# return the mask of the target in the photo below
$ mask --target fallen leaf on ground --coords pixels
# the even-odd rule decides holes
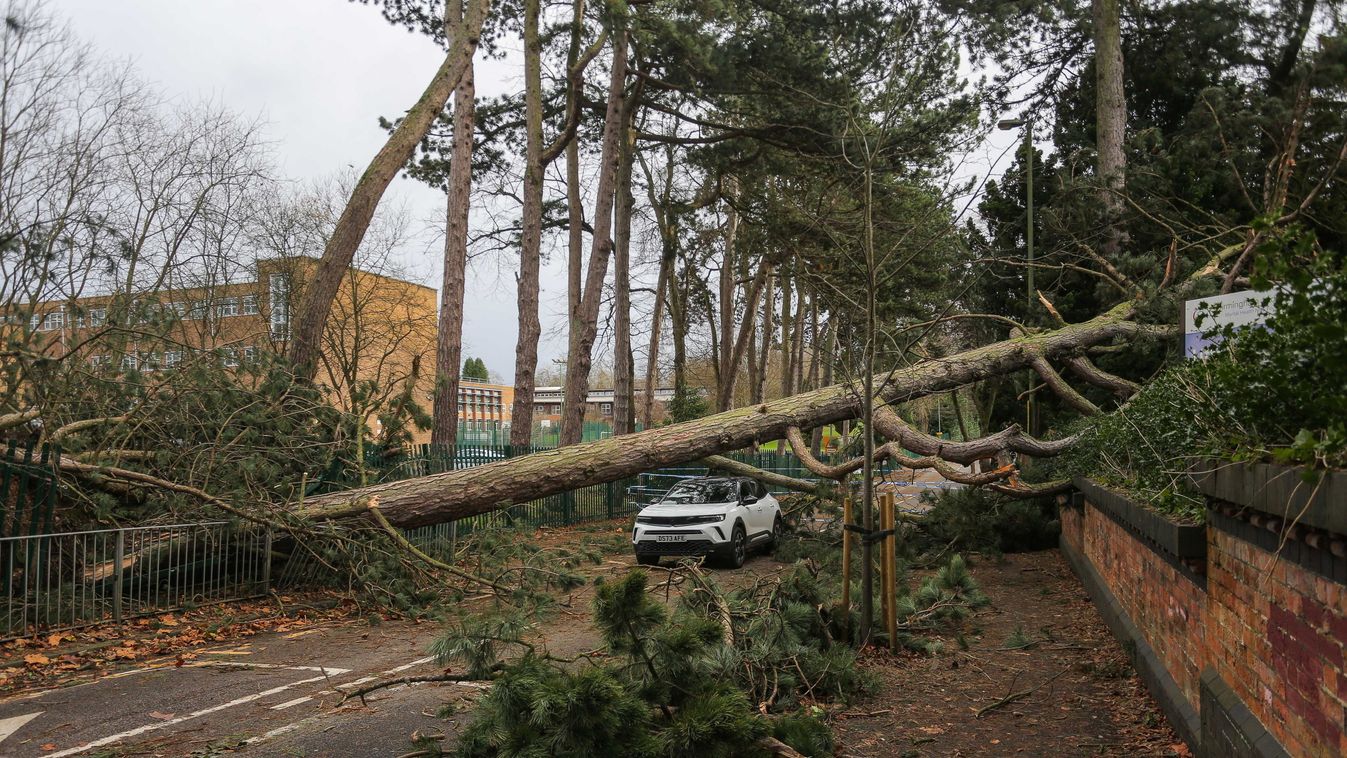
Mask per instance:
[[[33,665],[45,665],[51,661],[47,656],[39,654],[30,654],[23,657],[26,664]]]
[[[175,714],[169,713],[164,713],[157,711],[151,711],[148,715],[153,718],[161,720],[169,720],[173,718]]]

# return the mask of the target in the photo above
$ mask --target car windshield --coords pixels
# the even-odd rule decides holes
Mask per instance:
[[[738,499],[735,495],[736,489],[732,482],[718,481],[686,481],[680,483],[671,489],[660,502],[678,504],[702,504],[731,502]]]

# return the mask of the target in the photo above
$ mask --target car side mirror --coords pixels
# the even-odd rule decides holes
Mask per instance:
[[[752,494],[749,494],[741,496],[740,501],[741,504],[746,505],[752,504],[757,502],[759,498]]]

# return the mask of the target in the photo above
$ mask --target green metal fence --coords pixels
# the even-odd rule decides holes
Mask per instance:
[[[46,444],[38,448],[32,440],[22,443],[16,440],[9,440],[0,454],[0,537],[14,537],[47,533],[52,531],[57,490],[57,480],[54,465],[60,453]]]

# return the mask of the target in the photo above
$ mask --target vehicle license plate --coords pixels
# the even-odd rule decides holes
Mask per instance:
[[[656,535],[656,542],[682,542],[686,541],[686,535]]]

